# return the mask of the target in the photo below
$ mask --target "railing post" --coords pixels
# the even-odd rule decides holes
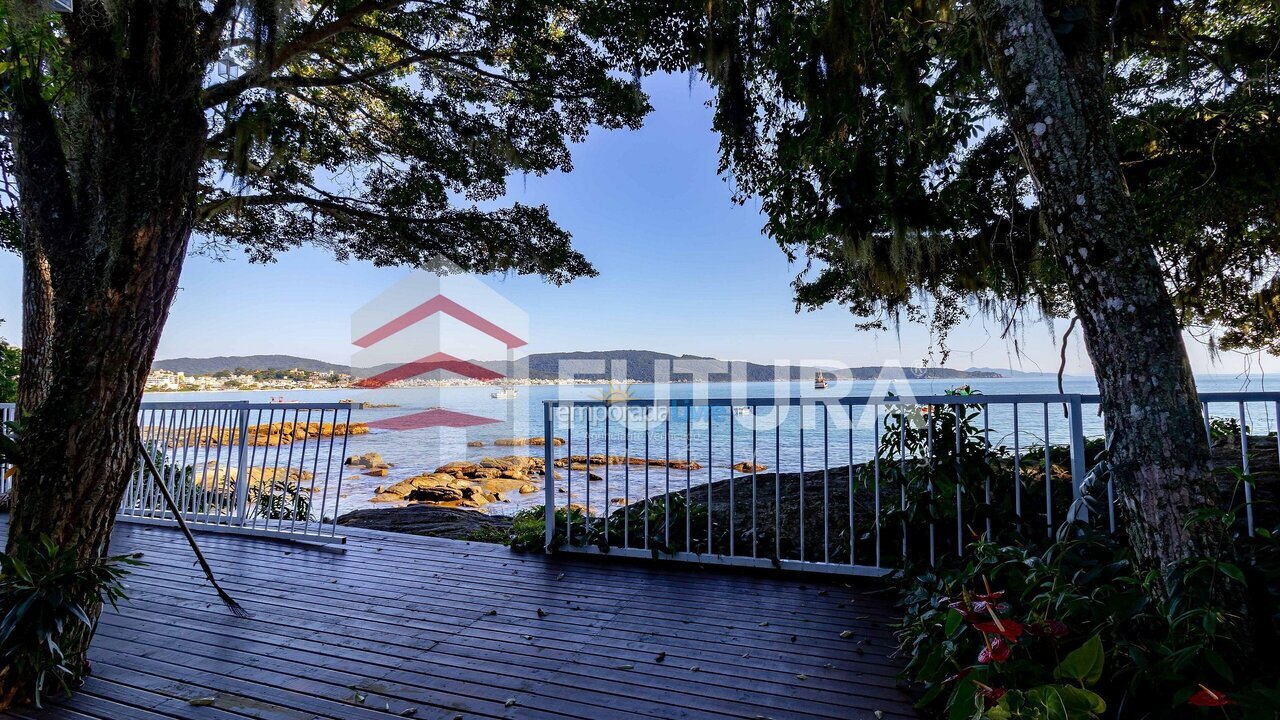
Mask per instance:
[[[1073,492],[1073,505],[1076,509],[1069,521],[1088,521],[1088,512],[1087,503],[1081,502],[1082,494],[1082,485],[1086,476],[1085,463],[1085,443],[1082,412],[1082,400],[1080,395],[1072,395],[1069,400],[1070,414],[1070,457]]]
[[[544,409],[544,499],[545,537],[544,547],[547,553],[552,552],[555,530],[555,514],[554,457],[554,420],[553,416],[554,408],[552,401],[545,401],[543,405]]]
[[[16,405],[12,404],[0,404],[0,435],[8,435],[9,431],[8,427],[3,424],[11,420],[16,419]],[[10,492],[12,483],[11,479],[8,475],[9,467],[7,463],[0,459],[0,493]]]
[[[237,410],[237,440],[238,456],[235,487],[235,493],[236,523],[241,526],[245,525],[248,488],[250,474],[247,465],[249,408],[242,407]]]

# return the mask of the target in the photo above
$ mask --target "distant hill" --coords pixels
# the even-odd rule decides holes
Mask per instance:
[[[1005,369],[985,367],[970,367],[965,371],[979,373],[986,372],[995,373],[999,376],[1014,378],[1057,378],[1057,372],[1032,372],[1009,369]],[[1088,377],[1068,374],[1063,376],[1067,378],[1082,377]]]
[[[312,372],[350,372],[351,367],[317,360],[287,355],[253,355],[249,356],[224,356],[205,358],[177,358],[154,361],[153,369],[164,370],[192,375],[207,375],[222,371],[231,371],[241,367],[248,370],[291,369],[299,369]]]
[[[509,377],[527,377],[531,379],[552,379],[560,377],[562,367],[576,377],[587,379],[627,379],[642,382],[654,382],[655,368],[671,366],[671,382],[687,382],[695,379],[691,371],[706,372],[696,366],[701,362],[723,362],[714,358],[690,355],[677,355],[641,350],[610,350],[602,351],[533,354],[509,363],[502,361],[476,361],[482,366]],[[241,368],[250,370],[291,369],[295,368],[316,372],[349,372],[358,377],[368,377],[393,369],[392,365],[354,369],[344,365],[287,355],[253,355],[206,358],[179,358],[156,361],[153,368],[194,375],[204,375]],[[878,366],[862,367],[840,370],[802,366],[776,367],[757,363],[745,363],[745,376],[732,377],[726,372],[711,373],[708,379],[715,381],[744,379],[748,381],[774,381],[778,375],[794,380],[811,380],[819,369],[838,379],[868,380],[878,378],[883,368]],[[966,371],[947,368],[904,368],[903,372],[911,379],[985,378],[1002,376],[1001,372],[982,369]],[[591,367],[573,367],[572,362],[584,363],[605,360],[604,370],[597,372],[587,372]],[[449,376],[441,370],[423,376],[429,378],[441,378]],[[692,366],[681,371],[681,362]],[[735,362],[734,369],[741,373],[740,366]]]

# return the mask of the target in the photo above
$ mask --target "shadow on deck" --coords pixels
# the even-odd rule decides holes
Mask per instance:
[[[873,584],[736,574],[676,567],[513,554],[502,546],[348,529],[347,553],[327,552],[270,540],[218,534],[201,534],[202,545],[225,587],[253,614],[248,620],[231,617],[205,583],[181,534],[171,529],[121,523],[112,550],[144,553],[145,565],[128,578],[130,600],[102,618],[91,656],[95,670],[75,698],[8,717],[152,720],[160,718],[385,720],[393,717],[558,719],[653,718],[836,718],[914,717],[907,697],[894,686],[898,666],[887,657],[895,645],[885,623],[893,618],[892,597]]]

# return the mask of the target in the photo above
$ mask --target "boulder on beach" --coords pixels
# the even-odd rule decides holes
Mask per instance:
[[[281,422],[247,426],[246,431],[246,444],[257,447],[287,445],[300,440],[368,434],[369,429],[366,423]],[[186,447],[218,447],[234,445],[239,442],[239,428],[234,426],[208,426],[193,428],[188,432],[173,433],[171,429],[147,426],[141,429],[144,442],[171,448]]]
[[[454,502],[464,499],[463,490],[457,488],[446,486],[434,486],[436,487],[419,488],[411,490],[405,499],[412,501],[427,502]]]
[[[346,466],[362,467],[370,470],[390,467],[390,465],[384,461],[380,453],[374,452],[369,452],[358,456],[354,455],[347,458],[345,462]]]
[[[486,457],[476,461],[455,461],[443,464],[432,472],[406,479],[388,487],[378,487],[374,497],[389,495],[412,501],[443,503],[453,505],[479,506],[501,500],[503,496],[518,492],[527,494],[539,490],[533,482],[535,476],[543,474],[544,461],[541,457],[514,456]],[[439,492],[430,492],[435,488],[447,488]],[[379,502],[390,501],[385,498]]]
[[[522,487],[529,484],[527,477],[522,479],[512,478],[493,478],[485,480],[481,483],[481,487],[488,492],[510,492],[519,490]]]
[[[465,509],[420,504],[402,507],[357,510],[338,517],[337,523],[344,526],[427,536],[466,540],[481,532],[491,535],[495,532],[502,532],[510,528],[511,519]]]

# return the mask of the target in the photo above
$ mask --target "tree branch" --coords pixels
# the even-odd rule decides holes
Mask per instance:
[[[300,55],[311,50],[323,42],[350,29],[361,18],[369,14],[388,9],[404,4],[407,0],[364,0],[331,22],[310,29],[278,47],[271,62],[264,61],[247,70],[241,76],[211,86],[204,91],[204,107],[209,108],[226,103],[251,88],[264,86],[274,71],[286,65]]]
[[[257,195],[240,195],[221,198],[201,205],[197,210],[198,217],[202,220],[206,220],[224,211],[249,207],[303,205],[329,213],[346,214],[366,220],[400,223],[415,225],[441,225],[454,223],[458,221],[457,217],[446,214],[428,218],[381,212],[358,207],[348,204],[357,200],[336,196],[329,198],[319,198],[295,192],[280,192]]]

